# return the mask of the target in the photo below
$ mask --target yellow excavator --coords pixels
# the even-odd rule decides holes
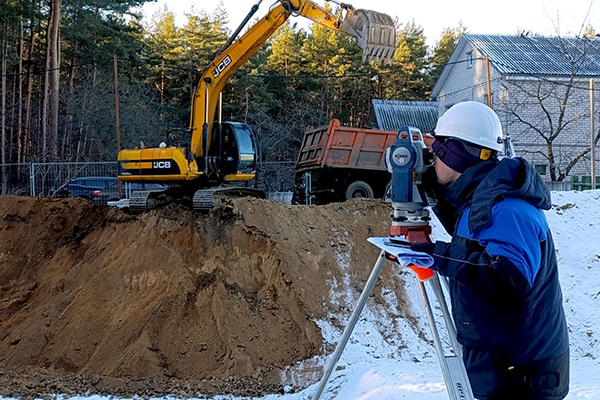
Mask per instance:
[[[221,92],[230,78],[289,17],[299,15],[337,31],[350,35],[363,50],[363,62],[391,63],[396,46],[396,30],[391,16],[373,11],[356,9],[347,4],[339,4],[339,11],[334,14],[310,0],[278,0],[265,15],[238,38],[239,34],[258,9],[260,0],[252,9],[226,43],[213,57],[211,62],[203,71],[191,105],[191,119],[189,129],[184,131],[185,141],[170,131],[166,141],[155,148],[129,149],[120,151],[118,155],[119,179],[124,182],[157,183],[171,186],[167,191],[152,190],[132,192],[128,205],[131,211],[138,212],[154,208],[162,201],[170,201],[174,198],[190,202],[195,210],[208,210],[218,203],[220,198],[251,195],[264,198],[264,193],[255,189],[225,184],[231,182],[249,181],[255,177],[256,155],[256,145],[250,126],[241,123],[221,121]],[[218,122],[214,121],[218,112]]]

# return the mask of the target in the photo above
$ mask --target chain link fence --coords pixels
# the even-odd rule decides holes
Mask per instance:
[[[117,177],[117,162],[66,162],[64,163],[42,163],[0,164],[0,195],[56,196],[58,190],[75,178],[96,178]],[[256,179],[246,184],[262,190],[267,193],[269,198],[276,201],[291,203],[295,185],[295,162],[289,161],[280,162],[262,162],[257,165]],[[587,190],[591,189],[591,180],[589,176],[575,176],[567,180],[559,182],[546,182],[552,191]],[[125,189],[122,193],[126,199],[130,191]],[[597,177],[598,188],[600,186],[600,178]]]
[[[258,187],[267,192],[285,192],[294,190],[295,162],[286,161],[284,162],[263,162],[258,164],[256,181],[257,180]]]
[[[76,178],[89,178],[90,182],[102,180],[106,178],[116,178],[118,171],[117,162],[67,162],[63,163],[46,163],[8,164],[0,165],[0,175],[3,179],[0,193],[4,195],[11,194],[15,195],[46,196],[54,197],[58,195],[60,189]],[[294,162],[263,162],[258,164],[256,179],[247,184],[267,192],[271,199],[290,203],[294,185]],[[122,192],[127,197],[128,190]]]
[[[32,163],[30,180],[31,184],[31,196],[55,196],[58,190],[74,179],[79,178],[88,178],[92,181],[96,178],[117,177],[117,162],[70,162],[66,163]]]

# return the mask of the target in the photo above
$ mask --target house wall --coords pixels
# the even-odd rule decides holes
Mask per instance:
[[[529,76],[507,79],[490,62],[490,78],[492,97],[492,108],[497,112],[505,133],[510,135],[517,155],[526,159],[541,170],[546,166],[546,173],[543,179],[550,180],[548,161],[542,154],[547,152],[545,142],[533,127],[537,127],[546,133],[551,129],[548,119],[539,105],[538,97],[545,97],[544,103],[552,117],[552,126],[556,128],[560,111],[559,101],[568,89],[567,85],[557,85],[546,81],[532,80]],[[487,80],[485,56],[467,42],[458,56],[459,63],[454,64],[436,99],[439,103],[440,116],[449,108],[456,103],[469,100],[478,101],[487,104]],[[588,80],[582,80],[571,85],[582,88],[571,90],[565,115],[565,121],[570,121],[563,132],[554,142],[553,149],[558,167],[557,172],[563,171],[576,154],[590,147],[590,96]],[[591,171],[589,154],[580,160],[567,176],[589,176]],[[600,127],[600,79],[595,82],[596,122],[596,132]],[[600,175],[600,151],[596,148],[596,176]],[[473,58],[472,66],[467,61],[470,52]],[[538,90],[545,96],[537,96]]]
[[[457,61],[454,65],[436,99],[439,103],[439,107],[440,115],[456,103],[469,100],[482,102],[487,104],[488,100],[487,95],[487,77],[485,55],[477,51],[470,43],[466,43],[458,57]],[[492,95],[492,105],[494,106],[502,95],[501,90],[500,82],[502,78],[501,74],[490,64],[490,79]],[[469,52],[472,56],[472,63],[468,63]]]
[[[498,105],[498,112],[504,114],[506,121],[506,132],[510,133],[517,154],[536,165],[546,165],[547,172],[545,179],[550,179],[549,162],[541,153],[547,154],[546,142],[541,134],[548,137],[562,125],[562,132],[553,140],[552,149],[557,166],[556,170],[557,174],[566,172],[567,165],[582,152],[589,149],[591,140],[590,123],[590,95],[588,79],[573,81],[564,80],[557,83],[523,77],[512,77],[501,82],[507,95]],[[580,159],[566,176],[589,176],[591,170],[589,153]],[[595,109],[595,130],[600,129],[600,93],[594,91]],[[565,96],[567,106],[564,110],[562,121],[560,116]],[[600,82],[596,81],[594,85],[597,89]],[[597,153],[595,160],[600,159]],[[540,103],[544,106],[543,110]]]

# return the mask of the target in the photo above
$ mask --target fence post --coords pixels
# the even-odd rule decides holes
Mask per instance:
[[[30,163],[29,165],[30,183],[30,187],[31,197],[35,197],[36,196],[35,179],[35,165],[34,163]]]

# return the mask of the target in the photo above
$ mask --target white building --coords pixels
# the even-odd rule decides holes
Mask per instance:
[[[472,100],[488,103],[488,81],[490,89],[492,108],[498,113],[505,133],[511,136],[517,156],[524,157],[533,164],[546,180],[589,181],[591,168],[590,150],[592,138],[590,112],[593,92],[595,145],[598,144],[600,124],[600,39],[565,38],[532,36],[486,35],[464,34],[460,40],[434,88],[431,97],[438,102],[440,115],[453,105],[461,101]],[[599,175],[598,155],[596,150],[596,176]],[[590,91],[590,79],[595,81],[594,91]],[[486,55],[490,61],[487,69]]]

